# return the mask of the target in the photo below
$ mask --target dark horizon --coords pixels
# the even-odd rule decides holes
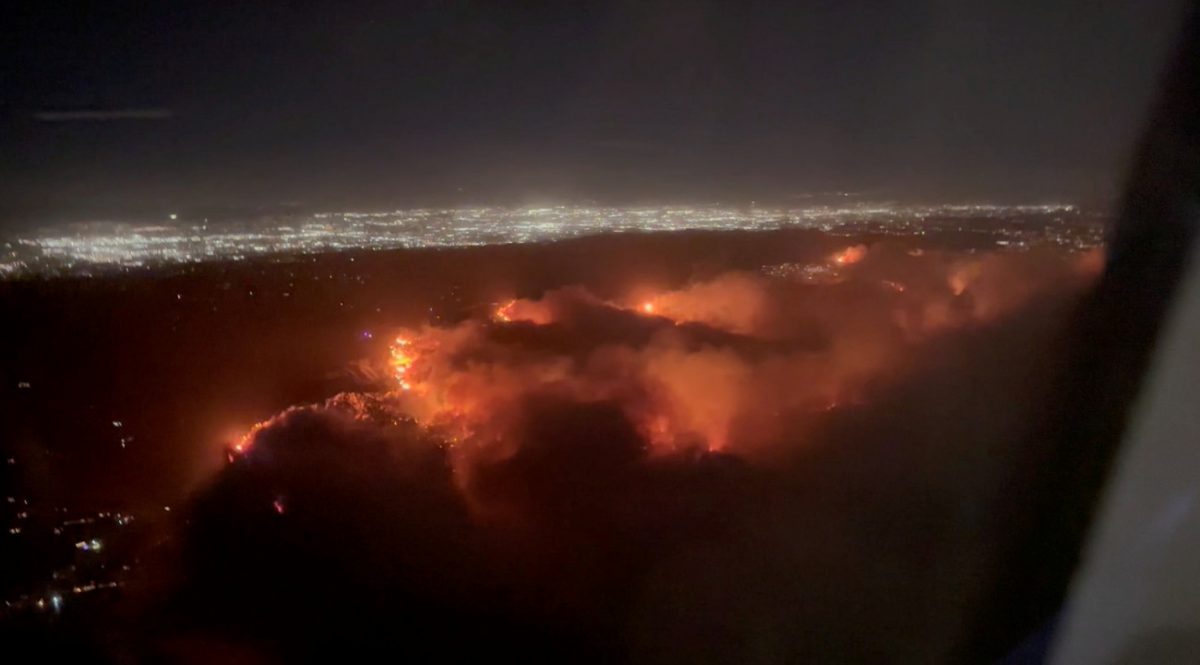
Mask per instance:
[[[6,90],[0,111],[0,230],[105,215],[154,215],[200,208],[251,209],[294,205],[310,209],[368,209],[436,205],[572,202],[636,203],[777,201],[800,192],[881,190],[899,199],[1107,200],[1115,190],[1176,30],[1179,4],[1172,0],[1104,6],[930,2],[888,3],[869,12],[839,5],[793,7],[652,3],[503,7],[474,2],[426,3],[396,7],[344,2],[334,10],[313,5],[212,7],[200,2],[161,8],[32,5],[16,12],[0,77]]]

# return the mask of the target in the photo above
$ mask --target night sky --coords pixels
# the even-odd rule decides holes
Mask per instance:
[[[90,216],[285,207],[318,208],[597,200],[610,203],[759,200],[785,202],[797,194],[840,189],[908,199],[1103,197],[1111,193],[1150,102],[1181,14],[1176,0],[1085,2],[934,0],[879,2],[719,3],[694,0],[688,2],[536,3],[451,2],[29,3],[7,11],[0,75],[0,224],[7,228]],[[93,111],[91,118],[52,113]]]

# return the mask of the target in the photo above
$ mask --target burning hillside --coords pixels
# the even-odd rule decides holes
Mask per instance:
[[[290,598],[303,575],[333,566],[358,582],[302,595],[281,625],[327,620],[354,634],[346,618],[330,614],[346,594],[370,607],[393,598],[388,618],[405,621],[414,647],[454,655],[471,645],[442,643],[456,630],[534,652],[661,660],[683,643],[700,659],[745,659],[752,640],[770,638],[787,657],[891,653],[900,644],[921,644],[916,661],[951,647],[959,604],[977,586],[984,552],[1000,527],[986,516],[1006,480],[992,468],[1012,448],[1042,381],[1030,350],[1047,343],[1066,306],[1097,274],[1098,255],[1028,252],[980,253],[914,252],[882,244],[853,246],[827,258],[818,281],[779,271],[733,272],[673,289],[603,297],[577,286],[501,301],[487,314],[447,326],[428,325],[396,332],[385,364],[392,389],[374,394],[343,394],[317,406],[295,407],[254,428],[232,453],[232,464],[196,504],[190,543],[207,554],[190,585],[216,607],[230,607],[249,586],[267,585]],[[304,548],[280,549],[295,538],[258,537],[261,530],[304,536]],[[271,633],[272,621],[236,612],[257,631]],[[804,631],[836,631],[816,643]]]

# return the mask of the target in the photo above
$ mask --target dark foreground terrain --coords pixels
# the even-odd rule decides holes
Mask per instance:
[[[603,301],[639,291],[667,291],[736,271],[762,275],[764,266],[814,264],[856,245],[865,247],[864,272],[931,258],[1032,253],[1031,267],[1078,258],[1062,248],[1001,249],[988,234],[962,232],[896,238],[832,236],[813,231],[608,236],[544,245],[292,257],[104,278],[0,283],[6,349],[0,358],[0,425],[8,530],[0,589],[8,601],[0,627],[8,649],[38,648],[46,658],[88,654],[101,662],[322,660],[383,650],[391,656],[465,659],[481,652],[592,660],[790,662],[801,660],[936,662],[955,657],[983,588],[1002,576],[990,552],[1007,537],[1005,519],[1022,508],[1022,488],[1035,458],[1037,413],[1055,363],[1063,325],[1083,287],[1050,270],[997,311],[981,309],[981,297],[949,280],[947,317],[968,306],[988,316],[904,347],[911,356],[904,374],[864,385],[857,402],[830,405],[821,417],[787,418],[759,452],[679,450],[657,457],[617,402],[531,392],[516,399],[518,453],[453,477],[454,461],[410,421],[346,420],[337,407],[303,413],[268,428],[246,460],[227,457],[227,448],[252,425],[292,405],[318,402],[345,390],[378,394],[395,388],[378,367],[396,328],[486,319],[498,303],[576,284]],[[773,305],[780,312],[813,307],[884,336],[892,320],[845,303],[893,302],[858,294],[853,277],[845,284],[787,286],[807,299]],[[838,328],[810,332],[804,338],[817,353]],[[729,354],[769,354],[741,342],[729,342]],[[905,284],[864,274],[900,293],[921,278]],[[479,503],[501,509],[480,518]]]

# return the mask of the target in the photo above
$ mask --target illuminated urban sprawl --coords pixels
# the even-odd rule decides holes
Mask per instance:
[[[690,230],[733,231],[808,228],[835,234],[870,233],[908,235],[950,230],[993,234],[998,244],[1048,243],[1084,247],[1101,243],[1102,220],[1069,204],[1021,205],[906,205],[865,203],[845,206],[816,206],[790,209],[747,207],[601,207],[565,206],[530,208],[494,207],[396,210],[388,212],[335,212],[282,216],[267,216],[239,222],[213,222],[173,215],[156,224],[135,224],[107,221],[85,223],[4,239],[0,256],[0,279],[39,276],[80,276],[176,264],[243,260],[259,257],[332,252],[469,246],[545,242],[605,233],[657,232]]]

